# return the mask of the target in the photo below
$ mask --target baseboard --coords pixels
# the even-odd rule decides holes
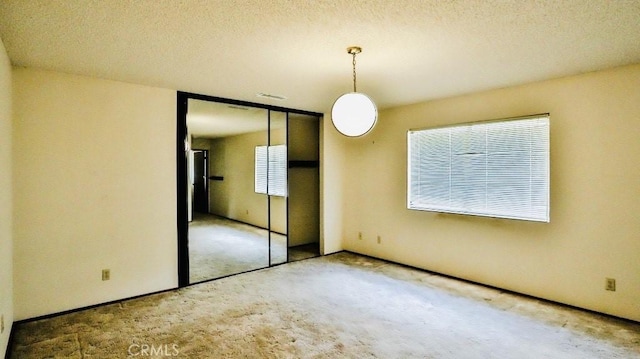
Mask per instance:
[[[180,287],[174,287],[176,288],[171,288],[154,292],[142,294],[130,297],[123,298],[82,307],[67,310],[43,315],[35,317],[20,320],[13,322],[7,351],[12,344],[13,330],[17,324],[22,324],[55,317],[91,309],[98,307],[114,304],[121,302],[158,294],[164,293],[180,289]],[[194,283],[190,283],[188,286],[196,285],[231,276],[260,270],[268,268],[272,268],[281,265],[288,264],[285,262],[280,264],[274,265],[271,267],[260,268],[230,275]],[[333,255],[344,251],[340,251],[327,254],[325,255]],[[358,255],[363,255],[353,252],[349,252]]]
[[[62,315],[74,313],[99,307],[114,304],[121,302],[135,299],[158,294],[164,293],[176,290],[180,287],[173,287],[175,288],[170,288],[153,292],[138,295],[114,300],[77,308],[52,313],[30,318],[19,320],[14,322],[12,328],[17,324],[21,324],[26,323],[33,322],[38,320],[54,318]]]
[[[264,230],[268,231],[268,228],[266,228],[250,223],[220,215],[212,213],[206,213],[210,215],[211,215],[234,222],[241,224],[247,225],[255,228]],[[271,232],[285,236],[288,234],[283,233],[273,230],[271,230]]]
[[[4,358],[6,359],[10,359],[14,344],[13,345],[14,340],[14,336],[15,322],[11,323],[11,327],[9,335],[8,342],[5,353]]]
[[[544,298],[499,287],[471,280],[418,267],[390,260],[356,252],[348,250],[344,250],[341,252],[349,253],[401,266],[448,278],[497,290],[506,293],[528,298],[545,301],[551,303],[561,306],[595,314],[606,317],[612,318],[630,323],[638,324],[639,322],[631,319],[600,312],[594,310],[552,300]]]

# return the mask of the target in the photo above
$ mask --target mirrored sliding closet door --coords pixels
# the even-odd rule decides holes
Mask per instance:
[[[302,114],[295,110],[285,111],[268,106],[178,92],[178,250],[179,282],[182,286],[254,270],[319,255],[319,114]],[[293,242],[289,231],[296,234]]]

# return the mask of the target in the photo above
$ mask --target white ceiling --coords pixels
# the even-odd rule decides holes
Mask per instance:
[[[367,93],[382,108],[580,73],[632,63],[640,63],[640,0],[455,0],[340,0],[336,1],[308,0],[144,0],[134,1],[112,0],[2,0],[0,4],[0,36],[14,65],[34,67],[319,112],[328,112],[334,99],[351,89],[351,57],[346,52],[346,46],[360,45],[364,52],[357,57],[358,90]],[[287,100],[279,101],[256,97],[259,92],[286,96]]]

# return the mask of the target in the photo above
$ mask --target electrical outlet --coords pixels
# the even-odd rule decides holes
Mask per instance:
[[[380,244],[381,244],[381,236],[378,235],[377,238],[377,243]]]
[[[611,278],[606,278],[605,289],[608,291],[616,291],[616,283],[615,279]]]
[[[361,240],[363,239],[362,234],[361,232],[358,232],[358,239]]]
[[[110,269],[103,269],[102,272],[102,281],[105,281],[110,280]]]

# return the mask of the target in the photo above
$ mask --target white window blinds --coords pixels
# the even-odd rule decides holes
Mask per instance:
[[[276,196],[287,196],[287,149],[286,145],[278,145],[274,146],[255,146],[255,192],[265,194]]]
[[[255,192],[260,193],[267,194],[267,170],[268,166],[267,155],[267,146],[255,146]]]
[[[408,209],[422,210],[549,222],[549,115],[539,116],[493,122],[485,122],[422,130],[412,130],[408,132]]]

